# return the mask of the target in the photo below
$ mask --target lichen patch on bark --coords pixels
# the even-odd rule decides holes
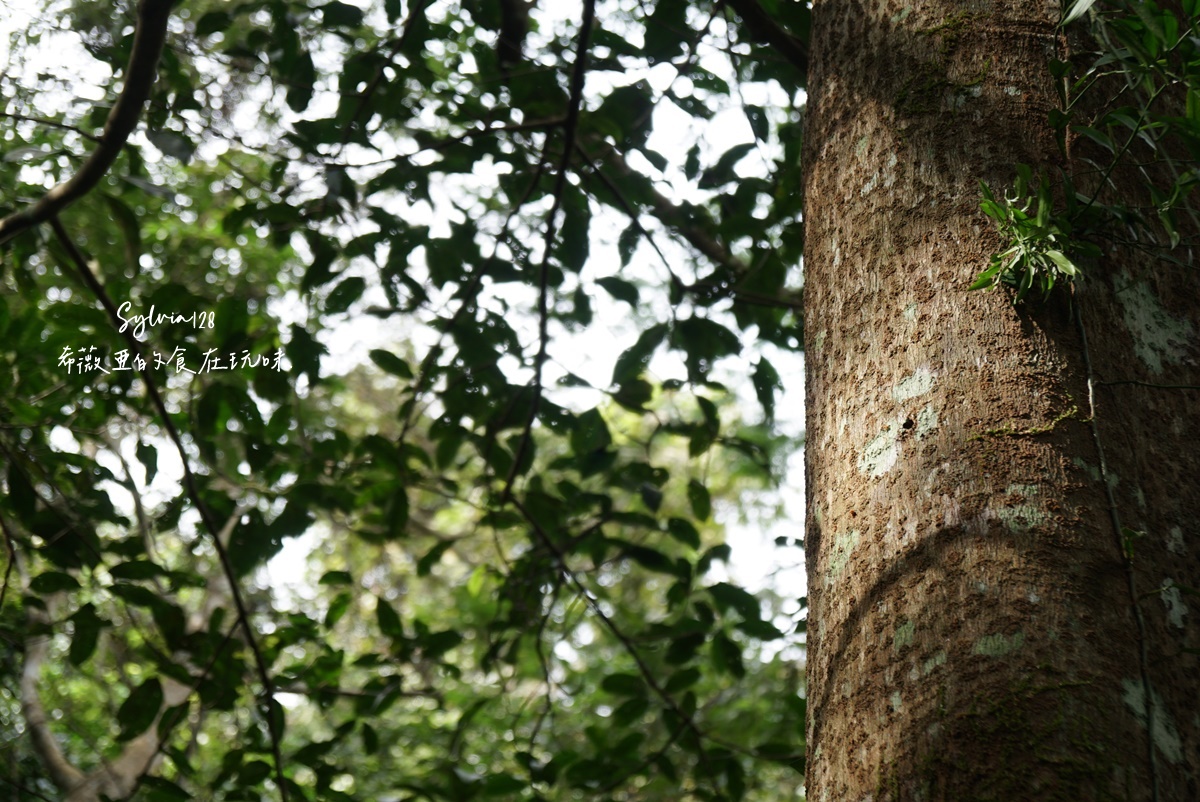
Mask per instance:
[[[1181,738],[1160,695],[1155,690],[1151,689],[1150,711],[1153,715],[1153,731],[1150,735],[1155,745],[1168,761],[1177,764],[1184,758]],[[1147,703],[1144,683],[1139,679],[1124,679],[1122,683],[1124,700],[1144,729],[1147,721]]]
[[[933,389],[934,377],[931,371],[927,367],[922,367],[900,381],[893,390],[893,397],[899,403],[927,394]]]
[[[1127,273],[1120,276],[1126,287],[1116,295],[1122,308],[1124,322],[1134,340],[1134,350],[1139,359],[1155,374],[1162,374],[1165,364],[1181,364],[1194,348],[1195,330],[1189,321],[1175,318],[1167,311],[1147,281],[1133,282]]]
[[[894,466],[899,456],[898,442],[900,430],[900,426],[889,423],[884,431],[870,440],[863,448],[858,460],[858,468],[860,472],[874,479],[880,478]]]
[[[973,650],[974,654],[990,657],[999,657],[1007,655],[1019,649],[1024,642],[1025,638],[1023,633],[1018,632],[1011,636],[1006,636],[999,633],[988,634],[978,639],[975,644]]]

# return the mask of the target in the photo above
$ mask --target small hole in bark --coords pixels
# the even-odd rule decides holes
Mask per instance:
[[[912,429],[915,424],[914,422],[910,417],[903,422],[902,427],[903,429],[908,430]]]

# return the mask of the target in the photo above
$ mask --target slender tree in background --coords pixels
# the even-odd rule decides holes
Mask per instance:
[[[1196,162],[1196,42],[1180,39],[1176,10],[1149,9],[1139,42],[1126,43],[1128,21],[1061,28],[1054,3],[815,2],[805,164],[808,565],[811,608],[808,647],[808,795],[815,800],[1191,800],[1200,796],[1200,619],[1193,607],[1200,576],[1200,388],[1200,294],[1194,270],[1195,216],[1164,201]],[[983,294],[966,289],[996,252],[997,265],[1012,291]],[[1124,52],[1095,71],[1095,35]],[[981,181],[997,189],[987,213],[1001,222],[1001,237],[980,210]],[[1140,67],[1114,79],[1099,75],[1133,63]],[[1017,193],[1011,189],[1015,165],[1026,165]],[[1187,108],[1191,123],[1168,124]],[[1063,293],[1076,269],[1084,276]]]

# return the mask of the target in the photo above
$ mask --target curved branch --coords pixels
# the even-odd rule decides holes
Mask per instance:
[[[48,220],[66,207],[91,191],[112,166],[137,124],[156,77],[157,65],[164,44],[171,0],[141,0],[138,9],[138,21],[129,62],[125,70],[123,90],[108,116],[99,144],[75,175],[50,189],[44,196],[32,205],[12,213],[0,220],[0,244],[26,229]]]
[[[85,778],[84,774],[67,760],[50,730],[47,715],[37,690],[39,676],[48,651],[50,635],[44,634],[28,638],[25,643],[25,657],[20,684],[21,707],[24,720],[29,730],[34,750],[51,780],[60,790],[67,791],[78,786]]]

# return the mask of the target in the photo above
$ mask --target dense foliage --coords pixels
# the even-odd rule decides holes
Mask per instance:
[[[753,595],[730,578],[727,524],[742,516],[761,526],[775,511],[752,508],[779,479],[793,442],[776,430],[776,397],[800,344],[800,158],[809,4],[792,0],[620,0],[532,6],[520,0],[340,2],[48,1],[14,34],[0,81],[0,484],[0,522],[6,553],[0,604],[0,776],[20,799],[57,799],[82,778],[113,779],[136,752],[144,763],[97,793],[141,799],[779,799],[798,795],[803,767],[803,591],[790,586]],[[1078,1],[1065,11],[1098,42],[1050,65],[1063,104],[1051,114],[1069,168],[1021,167],[1016,193],[986,189],[984,211],[1002,225],[1006,246],[979,282],[1043,294],[1083,274],[1106,237],[1180,263],[1191,259],[1200,107],[1198,5]],[[1146,197],[1130,196],[1124,173],[1142,171]]]
[[[799,589],[755,597],[729,579],[724,527],[780,476],[789,443],[775,431],[776,354],[800,348],[797,276],[799,120],[804,3],[764,3],[751,26],[724,5],[670,1],[534,8],[509,2],[182,2],[142,2],[50,4],[14,40],[3,91],[0,217],[11,223],[57,185],[108,163],[76,203],[3,235],[0,313],[5,387],[0,399],[1,521],[6,548],[0,705],[8,783],[26,798],[60,799],[62,780],[95,775],[146,741],[159,761],[136,775],[134,799],[776,799],[796,792],[803,767]],[[158,73],[138,122],[126,112],[156,13],[167,26]],[[314,547],[305,569],[293,555],[268,573],[264,566],[295,539]],[[38,66],[46,54],[76,51],[76,70]],[[279,571],[306,572],[282,591]]]

